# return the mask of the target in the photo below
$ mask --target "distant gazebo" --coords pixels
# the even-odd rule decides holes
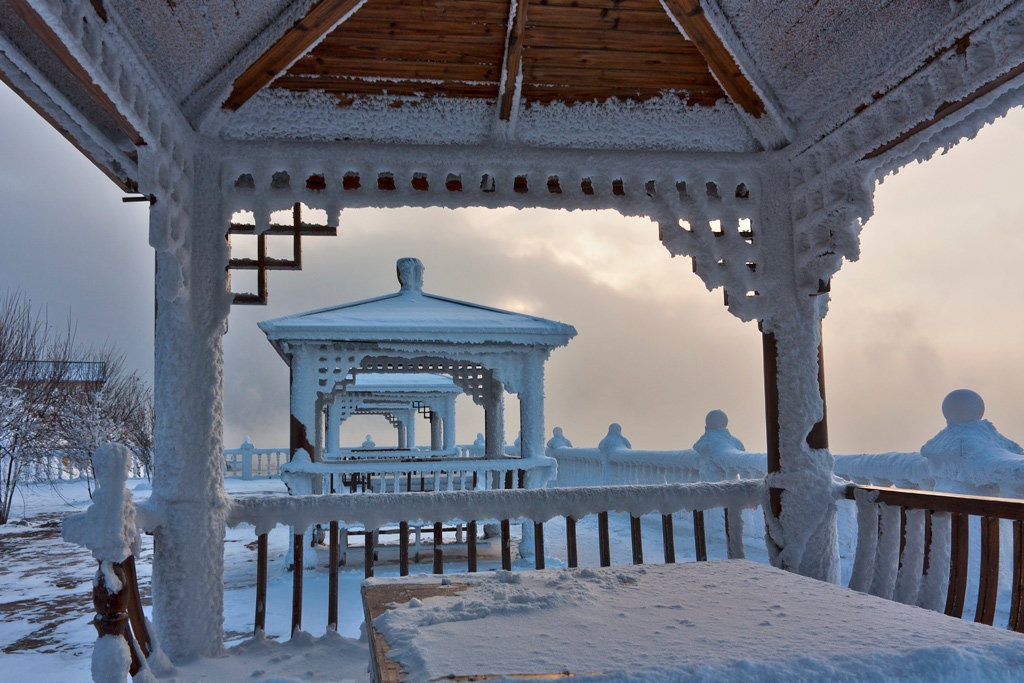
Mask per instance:
[[[397,451],[404,452],[416,447],[416,417],[421,414],[430,424],[430,452],[451,452],[455,446],[455,398],[463,392],[448,375],[421,373],[364,373],[346,378],[343,389],[337,390],[324,399],[323,413],[325,442],[322,447],[320,459],[357,453],[368,450],[378,454],[384,449],[346,449],[339,444],[339,426],[352,415],[381,415],[397,430]]]
[[[519,396],[522,458],[542,458],[544,453],[543,387],[545,362],[553,349],[567,344],[577,331],[569,324],[424,293],[422,263],[416,258],[402,258],[396,263],[400,290],[393,294],[260,322],[259,327],[290,368],[290,445],[292,456],[304,449],[314,461],[323,459],[324,407],[338,402],[338,397],[368,376],[380,385],[380,374],[422,378],[424,374],[450,376],[452,383],[484,409],[486,459],[504,458],[504,396],[506,391]]]

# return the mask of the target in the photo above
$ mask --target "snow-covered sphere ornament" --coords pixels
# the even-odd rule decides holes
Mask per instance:
[[[709,412],[706,417],[705,422],[706,429],[725,429],[728,424],[728,417],[724,411],[716,409]]]
[[[949,393],[942,402],[942,412],[948,423],[965,423],[983,419],[985,407],[983,399],[978,393],[967,389],[958,389]]]

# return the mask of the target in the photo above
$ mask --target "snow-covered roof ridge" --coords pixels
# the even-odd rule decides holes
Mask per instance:
[[[398,267],[401,289],[396,293],[309,311],[260,322],[259,326],[271,340],[325,339],[338,340],[442,340],[446,341],[540,343],[551,346],[562,346],[577,334],[575,328],[568,324],[530,315],[427,293],[422,290],[423,263],[414,258],[399,259]]]

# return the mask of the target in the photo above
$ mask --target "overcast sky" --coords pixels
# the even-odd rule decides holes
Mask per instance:
[[[755,325],[734,319],[724,308],[720,291],[707,292],[685,258],[672,259],[658,242],[655,224],[607,212],[392,210],[345,210],[337,236],[305,239],[303,272],[271,272],[269,307],[234,307],[225,341],[226,443],[233,447],[249,434],[260,447],[287,444],[287,369],[255,326],[258,320],[393,292],[395,258],[415,255],[424,261],[426,291],[560,320],[575,325],[579,336],[553,353],[547,369],[546,427],[561,425],[576,445],[596,445],[611,421],[620,422],[635,448],[687,448],[701,435],[705,412],[719,407],[729,413],[731,431],[753,451],[765,448],[760,337]],[[1020,260],[1024,254],[1024,160],[1024,114],[1017,110],[943,156],[905,169],[878,187],[875,217],[863,228],[861,261],[847,264],[833,281],[831,310],[824,326],[831,448],[837,453],[915,450],[944,425],[938,406],[948,390],[974,388],[987,402],[987,416],[1008,438],[1024,441],[1024,332]],[[153,255],[147,244],[147,211],[143,204],[121,204],[119,189],[7,89],[0,84],[0,290],[20,289],[58,321],[76,320],[79,340],[96,346],[112,342],[125,351],[130,366],[152,375]],[[381,420],[348,425],[342,434],[349,443],[371,430],[379,443],[394,443],[393,431]],[[460,403],[459,442],[470,441],[482,427],[482,413],[467,401]],[[507,400],[510,441],[517,426],[515,399]]]

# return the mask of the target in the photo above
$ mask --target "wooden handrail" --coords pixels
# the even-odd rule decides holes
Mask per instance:
[[[908,552],[908,510],[922,510],[926,512],[924,519],[922,578],[938,567],[936,563],[935,524],[949,522],[949,572],[944,611],[947,615],[959,618],[963,616],[968,578],[970,516],[977,516],[980,521],[980,571],[974,621],[991,625],[994,621],[998,591],[1000,544],[999,522],[1003,519],[1013,521],[1013,564],[1012,593],[1008,629],[1024,633],[1024,518],[1024,500],[939,492],[856,485],[849,485],[844,496],[849,499],[900,508],[899,540],[899,573],[905,572],[904,559]]]

